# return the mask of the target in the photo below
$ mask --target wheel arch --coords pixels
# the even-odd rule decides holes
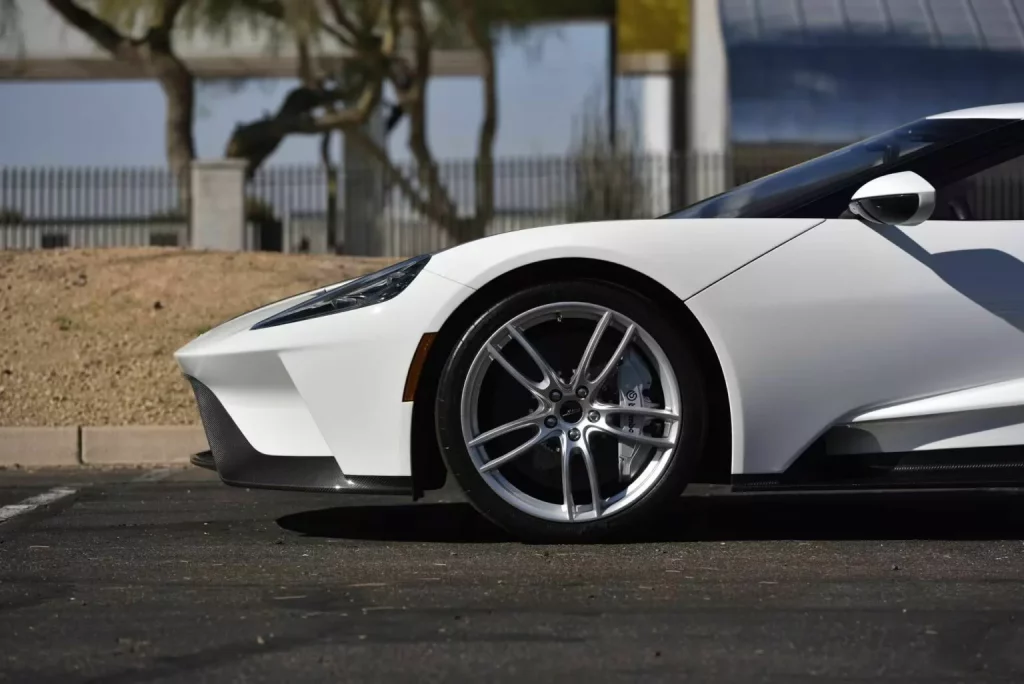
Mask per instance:
[[[695,342],[694,348],[706,382],[710,416],[704,458],[695,477],[695,482],[728,483],[731,473],[731,418],[727,390],[720,360],[705,330],[683,301],[664,286],[648,276],[633,269],[607,261],[583,258],[560,258],[531,263],[504,273],[476,291],[449,316],[439,330],[426,358],[414,398],[412,428],[410,444],[415,495],[418,499],[424,491],[443,488],[447,474],[438,446],[434,422],[434,402],[441,373],[451,352],[468,327],[494,303],[522,288],[540,283],[574,279],[594,279],[625,287],[653,301],[664,311],[687,338]]]

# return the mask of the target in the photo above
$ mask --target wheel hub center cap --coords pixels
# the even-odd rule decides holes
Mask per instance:
[[[562,404],[558,411],[561,418],[565,423],[574,424],[579,422],[583,417],[583,409],[581,404],[574,400],[569,400]]]

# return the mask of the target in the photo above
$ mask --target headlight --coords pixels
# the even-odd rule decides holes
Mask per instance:
[[[429,255],[424,255],[394,265],[377,272],[361,277],[343,285],[317,292],[310,298],[254,325],[252,330],[280,325],[374,305],[390,300],[405,290],[421,271],[429,259]]]

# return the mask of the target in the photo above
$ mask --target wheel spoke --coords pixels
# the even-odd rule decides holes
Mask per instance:
[[[546,302],[499,320],[476,350],[463,378],[454,379],[462,384],[458,400],[461,416],[459,436],[480,481],[478,487],[489,488],[507,504],[528,517],[572,526],[607,519],[648,496],[665,474],[684,426],[684,400],[672,364],[655,335],[650,334],[643,323],[631,321],[627,310],[590,302],[585,293],[578,298]],[[639,383],[659,402],[652,405],[646,397],[616,400],[610,395],[599,401],[605,392],[612,392],[626,357],[638,377],[622,384],[640,393]],[[618,453],[619,472],[626,463],[629,477],[616,482],[604,481],[603,447]],[[568,328],[583,334],[574,347]],[[617,445],[613,448],[601,441],[605,435]],[[553,325],[564,320],[573,321],[571,326]],[[446,401],[456,402],[456,397],[445,395]],[[631,461],[631,452],[642,458]]]
[[[575,514],[575,506],[572,494],[571,469],[571,451],[568,445],[568,439],[564,432],[560,434],[560,440],[562,455],[562,467],[563,497],[568,519],[570,522],[574,520]]]
[[[608,424],[591,426],[593,430],[604,433],[619,439],[638,444],[653,446],[660,448],[672,448],[675,444],[675,440],[664,437],[656,437],[640,433],[631,433],[621,430],[609,425]]]
[[[500,352],[497,348],[490,344],[486,346],[488,353],[492,359],[498,363],[521,385],[537,397],[542,400],[544,399],[540,386],[528,379],[509,362]]]
[[[584,351],[582,358],[574,374],[570,384],[572,390],[575,390],[578,386],[586,381],[586,372],[593,358],[601,338],[611,321],[612,317],[611,312],[606,311],[599,320]]]
[[[481,434],[467,442],[467,446],[471,448],[483,444],[501,436],[506,435],[529,426],[540,428],[539,422],[543,415],[541,412],[535,412],[529,415],[499,426]]]
[[[592,407],[603,415],[634,415],[646,418],[666,420],[675,422],[681,419],[675,412],[658,408],[639,406],[626,406],[603,404],[596,404]]]
[[[636,329],[636,325],[631,323],[627,328],[615,351],[599,375],[592,382],[592,391],[596,392],[600,389],[616,367],[618,361],[623,355],[632,339],[634,333]]]
[[[483,464],[480,468],[480,472],[488,472],[504,465],[521,455],[544,440],[552,433],[542,430],[522,444],[506,453]]]
[[[603,500],[601,496],[597,476],[597,470],[589,446],[586,432],[580,443],[581,452],[587,472],[595,518],[600,517],[602,513],[602,508]]]
[[[510,324],[506,326],[506,330],[511,336],[524,350],[530,357],[538,367],[544,377],[545,382],[544,389],[552,387],[556,387],[560,384],[554,371],[535,348],[525,337],[522,333],[516,326]]]

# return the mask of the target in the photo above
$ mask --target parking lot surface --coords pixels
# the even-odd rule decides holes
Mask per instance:
[[[597,546],[532,546],[509,540],[448,490],[417,504],[391,498],[295,494],[226,488],[210,473],[196,469],[0,472],[0,506],[9,506],[58,489],[66,494],[0,523],[0,681],[68,682],[531,681],[839,681],[1024,681],[1024,494],[1007,491],[964,493],[738,495],[711,488],[688,493],[664,520],[635,543]]]

